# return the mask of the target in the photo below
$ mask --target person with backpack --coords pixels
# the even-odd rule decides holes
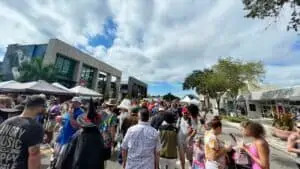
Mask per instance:
[[[159,129],[160,140],[161,142],[160,161],[160,169],[175,169],[176,167],[177,153],[179,153],[178,143],[177,138],[178,133],[178,129],[175,124],[176,122],[176,117],[173,112],[166,112],[164,115],[164,120],[162,124]],[[184,169],[184,165],[180,168]]]

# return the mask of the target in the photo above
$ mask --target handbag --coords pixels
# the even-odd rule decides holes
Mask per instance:
[[[250,165],[251,163],[249,156],[246,152],[240,150],[242,149],[238,148],[237,151],[236,150],[233,154],[233,157],[232,157],[235,163],[235,164],[240,165]],[[234,141],[235,142],[237,143],[237,138],[236,140],[235,136],[231,133],[229,134]],[[244,138],[243,139],[244,141]]]
[[[234,156],[233,159],[234,159],[236,164],[241,165],[249,165],[250,163],[249,157],[246,152],[244,152],[240,150],[237,151],[237,152],[232,155]]]

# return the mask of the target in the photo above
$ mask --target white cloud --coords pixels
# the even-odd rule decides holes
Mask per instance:
[[[179,82],[194,69],[200,69],[213,65],[220,56],[231,56],[247,60],[262,60],[266,65],[267,72],[266,77],[266,83],[277,83],[281,85],[298,83],[297,76],[298,67],[300,60],[296,58],[300,51],[293,51],[291,47],[297,39],[295,32],[286,32],[285,26],[288,20],[289,13],[286,9],[277,24],[273,24],[266,29],[271,20],[262,21],[243,18],[244,14],[242,2],[234,0],[198,0],[110,0],[106,1],[94,0],[84,1],[86,0],[72,1],[68,0],[46,1],[31,0],[31,1],[4,0],[0,2],[0,17],[1,23],[0,40],[0,54],[8,43],[36,43],[45,42],[50,38],[56,37],[75,45],[84,46],[84,50],[122,70],[125,78],[129,75],[135,76],[149,82],[160,81]],[[95,47],[88,44],[88,40],[94,36],[103,34],[103,25],[107,17],[112,17],[117,25],[116,38],[112,47],[108,49],[101,45]],[[279,72],[282,76],[278,77]]]

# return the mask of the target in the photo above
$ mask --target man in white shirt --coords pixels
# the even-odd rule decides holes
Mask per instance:
[[[147,109],[141,109],[139,112],[139,120],[140,120],[138,124],[128,129],[128,130],[122,144],[122,146],[123,168],[128,169],[158,169],[159,167],[160,147],[161,147],[159,138],[159,134],[157,130],[150,126],[149,119],[150,115]]]

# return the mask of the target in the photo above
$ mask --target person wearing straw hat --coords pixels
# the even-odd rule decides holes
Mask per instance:
[[[129,112],[129,111],[131,108],[131,101],[128,99],[124,99],[117,108],[121,109],[120,110],[120,115],[118,116],[119,122],[119,127],[121,127],[124,120],[124,119],[130,115]]]

